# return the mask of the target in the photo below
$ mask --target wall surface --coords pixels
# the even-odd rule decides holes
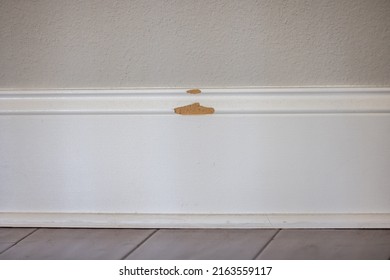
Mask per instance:
[[[106,88],[129,87],[228,87],[251,86],[390,86],[390,0],[293,0],[289,1],[275,0],[254,1],[250,0],[215,0],[201,1],[185,0],[79,1],[44,0],[30,1],[0,0],[0,88]]]

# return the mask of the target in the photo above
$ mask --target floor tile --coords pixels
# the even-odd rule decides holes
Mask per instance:
[[[156,233],[129,256],[128,259],[250,259],[254,257],[272,237],[275,234],[276,230],[267,229],[263,230],[255,230],[233,229],[226,230],[220,229],[168,229],[164,230],[160,230]]]
[[[152,230],[124,229],[40,229],[0,255],[0,259],[119,259],[125,256],[149,235],[154,231]]]
[[[0,253],[1,253],[11,247],[14,243],[0,243]]]
[[[274,239],[264,250],[257,259],[336,259],[388,259],[390,256],[390,230],[354,230],[350,229],[342,230],[337,229],[333,230],[326,229],[321,230],[315,229],[307,230],[283,230],[278,233]]]
[[[29,234],[35,230],[35,228],[0,228],[0,243],[14,243],[18,241]]]

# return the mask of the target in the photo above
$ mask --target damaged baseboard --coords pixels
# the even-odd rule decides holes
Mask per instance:
[[[268,113],[283,114],[370,113],[390,113],[390,88],[239,88],[235,89],[195,89],[191,90],[181,89],[157,89],[87,90],[83,89],[63,90],[0,90],[0,115],[27,114],[96,114],[100,115],[111,114],[137,114],[156,115],[173,114],[176,107],[184,106],[199,102],[205,106],[210,106],[215,109],[215,114],[264,114]]]
[[[0,90],[0,226],[131,227],[389,227],[390,203],[390,88],[242,88],[238,89],[206,89],[36,90]],[[184,115],[175,113],[175,108],[186,108],[192,104],[199,104]]]

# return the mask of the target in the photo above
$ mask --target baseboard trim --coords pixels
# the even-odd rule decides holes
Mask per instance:
[[[385,213],[381,214],[120,214],[98,213],[0,213],[0,227],[72,227],[81,228],[85,227],[92,228],[390,228],[390,214]]]
[[[390,153],[388,149],[390,116],[390,88],[233,88],[227,89],[200,89],[201,93],[189,94],[186,89],[52,90],[0,90],[0,156],[2,160],[0,168],[0,226],[47,227],[133,227],[166,228],[170,227],[273,228],[390,228],[389,176]],[[175,114],[174,109],[194,103],[215,109],[215,113],[202,116],[184,116]]]
[[[348,113],[390,113],[390,88],[231,88],[229,89],[201,89],[201,94],[189,94],[186,89],[125,89],[113,90],[93,89],[87,90],[83,89],[65,90],[0,90],[0,115],[78,115],[89,114],[93,115],[118,114],[155,115],[174,115],[174,108],[198,102],[202,105],[214,108],[216,114],[307,114]]]

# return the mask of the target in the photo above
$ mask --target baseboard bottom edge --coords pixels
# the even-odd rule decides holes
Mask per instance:
[[[390,228],[390,213],[332,214],[233,214],[141,214],[95,213],[0,213],[0,227],[48,227],[89,228]]]

